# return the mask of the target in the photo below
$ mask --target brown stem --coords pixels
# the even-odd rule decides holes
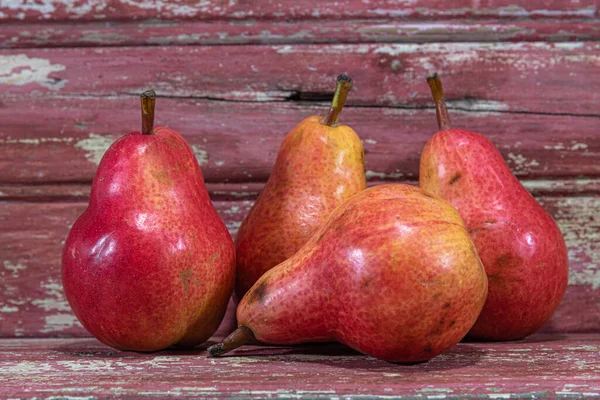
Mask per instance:
[[[141,94],[142,121],[142,135],[153,135],[154,116],[155,102],[156,95],[153,90],[147,90]]]
[[[249,341],[255,338],[253,333],[251,329],[244,326],[240,326],[220,343],[211,346],[207,349],[209,357],[215,357],[220,356],[245,344]]]
[[[345,104],[347,96],[352,87],[353,82],[351,78],[344,74],[340,74],[337,78],[336,90],[334,96],[331,107],[329,113],[325,119],[323,123],[329,126],[333,126],[337,124],[338,118]]]
[[[449,116],[444,97],[443,89],[441,81],[437,73],[435,73],[427,77],[427,81],[430,87],[432,95],[436,108],[436,113],[438,124],[440,130],[446,130],[451,129],[451,124]]]

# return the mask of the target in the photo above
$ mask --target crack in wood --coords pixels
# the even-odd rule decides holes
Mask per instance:
[[[280,89],[281,97],[271,95],[272,99],[243,100],[229,99],[224,97],[210,96],[195,96],[165,95],[157,94],[157,98],[180,100],[206,101],[210,102],[223,103],[253,104],[290,103],[307,106],[318,106],[327,107],[333,96],[333,92],[303,91],[292,89],[288,90]],[[512,114],[585,118],[600,118],[600,114],[588,113],[551,112],[501,109],[490,107],[483,109],[476,109],[451,104],[455,102],[463,102],[475,106],[479,100],[471,96],[447,98],[448,109],[468,113],[484,113]],[[367,104],[354,103],[350,102],[344,107],[349,109],[353,108],[376,109],[405,110],[435,110],[434,106],[417,104],[411,105]],[[53,94],[46,95],[48,98],[69,99],[101,98],[112,99],[131,97],[139,98],[139,93],[123,92],[114,94],[80,94],[76,93],[67,95]],[[0,100],[5,96],[0,95]]]

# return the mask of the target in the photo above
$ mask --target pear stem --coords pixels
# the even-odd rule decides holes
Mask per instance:
[[[244,326],[240,326],[220,343],[211,346],[207,349],[209,357],[216,357],[220,356],[245,344],[256,337],[254,335],[250,328]]]
[[[154,126],[154,119],[155,101],[156,95],[153,90],[147,90],[141,94],[142,121],[142,135],[152,135]]]
[[[437,73],[435,73],[427,77],[427,81],[430,87],[432,95],[436,108],[436,113],[438,124],[440,130],[446,130],[451,129],[451,124],[450,119],[446,105],[444,97],[443,89],[441,81]]]
[[[336,88],[334,96],[331,107],[329,113],[325,119],[323,123],[328,126],[332,126],[336,125],[340,114],[345,104],[347,96],[350,91],[352,87],[353,82],[351,78],[344,74],[340,74],[337,78],[336,83]]]

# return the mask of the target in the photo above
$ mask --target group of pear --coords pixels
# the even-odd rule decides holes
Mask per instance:
[[[540,329],[553,315],[567,287],[568,262],[565,242],[554,220],[517,180],[494,145],[481,134],[452,127],[438,74],[427,77],[435,105],[439,130],[424,147],[420,158],[419,187],[396,183],[366,187],[364,150],[356,131],[337,122],[353,83],[347,75],[340,75],[328,115],[304,118],[283,140],[268,182],[239,229],[235,244],[211,202],[198,162],[184,138],[169,128],[154,126],[155,92],[142,93],[142,131],[129,133],[112,144],[102,159],[93,182],[89,206],[72,227],[63,250],[62,269],[64,289],[70,305],[82,325],[100,341],[117,349],[152,352],[172,346],[192,347],[205,342],[216,332],[235,288],[238,328],[221,342],[208,347],[209,356],[219,356],[251,341],[284,345],[309,342],[340,342],[358,351],[391,362],[422,362],[450,349],[466,336],[480,340],[502,341],[522,338]]]

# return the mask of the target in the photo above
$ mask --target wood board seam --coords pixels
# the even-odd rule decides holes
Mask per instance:
[[[165,95],[157,94],[156,99],[188,100],[221,103],[230,103],[251,105],[256,104],[286,104],[317,108],[328,108],[333,92],[305,92],[297,90],[288,90],[289,95],[278,97],[273,96],[273,99],[239,100],[209,96],[195,96]],[[548,112],[539,111],[496,109],[489,107],[482,109],[471,108],[463,106],[458,106],[452,103],[459,102],[465,102],[476,106],[478,99],[466,95],[466,97],[447,97],[446,101],[449,110],[468,113],[520,114],[525,115],[590,118],[600,118],[600,114],[590,113]],[[103,94],[73,93],[66,95],[47,93],[41,95],[47,99],[70,99],[101,98],[108,99],[139,98],[139,93],[124,92],[120,93]],[[417,110],[436,110],[433,105],[408,104],[402,105],[352,103],[351,101],[345,106],[346,110],[351,108],[402,110],[412,111]],[[13,98],[24,99],[36,96],[32,95],[14,95],[4,93],[0,95],[0,99],[9,99]],[[317,101],[303,100],[303,96],[323,98]],[[286,89],[280,89],[281,93],[286,93]]]

